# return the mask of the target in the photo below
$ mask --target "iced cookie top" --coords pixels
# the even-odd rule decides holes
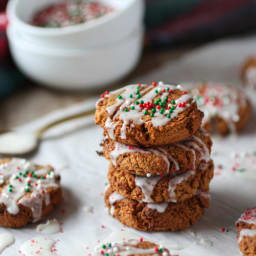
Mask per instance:
[[[118,256],[122,256],[143,255],[154,255],[171,256],[171,255],[167,249],[154,243],[142,240],[144,239],[142,238],[138,239],[140,240],[134,239],[130,239],[130,240],[119,243],[107,243],[102,245],[94,250],[96,251],[95,256],[99,255],[103,256],[107,255]]]
[[[196,89],[192,89],[191,92],[196,99],[199,107],[204,113],[204,117],[203,122],[209,121],[212,117],[216,117],[217,115],[225,120],[233,122],[237,122],[240,118],[239,113],[240,106],[243,107],[246,105],[247,96],[243,92],[238,89],[222,84],[209,82],[210,83],[204,83],[198,84]]]
[[[59,186],[59,177],[51,166],[47,166],[43,167],[35,164],[24,159],[16,158],[11,159],[4,159],[0,160],[0,205],[3,204],[6,208],[6,209],[10,214],[15,215],[19,213],[19,206],[22,205],[31,208],[32,213],[35,220],[41,217],[42,203],[50,204],[50,197],[48,192],[53,189],[57,189]]]
[[[167,144],[184,139],[193,133],[198,129],[201,123],[202,113],[198,110],[191,94],[184,90],[180,86],[164,84],[163,82],[154,82],[148,85],[144,84],[137,84],[129,85],[119,90],[112,92],[107,91],[102,95],[102,99],[97,102],[96,123],[100,125],[104,128],[111,139],[118,140],[125,143],[129,141],[133,144],[140,144],[145,145],[149,144],[156,145]]]
[[[256,206],[255,208],[251,208],[246,210],[241,216],[238,220],[237,222],[244,222],[244,223],[256,225]]]

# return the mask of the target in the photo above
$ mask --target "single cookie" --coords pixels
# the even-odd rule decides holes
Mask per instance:
[[[114,256],[135,256],[139,255],[144,256],[150,256],[154,255],[163,256],[171,256],[169,250],[152,242],[146,241],[144,241],[141,237],[140,240],[134,239],[132,239],[118,243],[119,242],[111,243],[106,243],[96,248],[95,252],[96,250],[95,256],[109,255]]]
[[[219,133],[224,135],[228,133],[235,133],[240,131],[247,125],[249,120],[251,116],[252,108],[249,99],[243,91],[237,88],[224,84],[218,83],[209,82],[203,83],[194,84],[190,87],[195,88],[191,90],[192,95],[196,98],[199,108],[204,114],[203,122],[203,126],[206,130],[210,132],[214,132],[218,131]]]
[[[12,158],[14,159],[1,159],[0,162],[0,226],[3,226],[13,228],[17,228],[22,227],[29,223],[37,221],[49,214],[53,209],[57,205],[60,203],[62,196],[61,190],[59,182],[61,177],[55,173],[54,169],[50,166],[42,166],[36,165],[24,159]]]
[[[245,213],[244,212],[236,223],[236,227],[239,233],[238,238],[238,243],[240,250],[243,254],[244,255],[251,256],[255,256],[256,254],[256,208],[250,208],[252,209],[247,209]]]
[[[186,140],[181,142],[159,147],[145,148],[122,144],[109,139],[105,139],[103,144],[104,150],[104,156],[111,161],[112,165],[129,173],[143,176],[148,175],[163,175],[168,174],[171,172],[177,172],[198,169],[199,165],[202,161],[209,162],[212,144],[212,141],[210,137],[203,129],[199,129],[196,133]]]
[[[179,86],[167,85],[161,82],[148,85],[130,85],[111,93],[107,92],[103,95],[103,99],[99,100],[96,107],[95,122],[103,128],[104,132],[110,139],[115,140],[121,143],[132,145],[142,145],[146,147],[164,145],[177,142],[185,139],[194,134],[200,127],[203,116],[202,112],[198,110],[196,103],[191,95],[185,91],[181,90]]]
[[[252,89],[256,89],[256,57],[251,57],[247,59],[242,68],[241,77],[243,82],[245,86]]]
[[[109,169],[108,176],[109,183],[113,190],[125,197],[131,199],[145,202],[150,203],[154,202],[158,203],[167,202],[180,202],[190,198],[194,196],[198,190],[205,191],[209,191],[209,184],[214,174],[213,161],[210,161],[206,169],[203,164],[202,169],[189,171],[179,174],[175,176],[172,175],[147,177],[134,175],[127,173],[126,170],[116,168],[111,165]]]
[[[185,201],[177,203],[148,203],[140,202],[130,199],[125,198],[119,194],[113,191],[110,186],[105,193],[105,201],[111,215],[117,219],[123,224],[138,230],[145,231],[164,231],[168,230],[175,231],[186,229],[195,223],[204,213],[204,209],[209,207],[210,198],[208,193],[202,192],[199,193],[195,196]]]

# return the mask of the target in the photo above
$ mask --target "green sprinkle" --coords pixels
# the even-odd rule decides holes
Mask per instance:
[[[108,247],[111,248],[112,246],[111,242],[110,244],[109,242]]]
[[[176,104],[175,100],[174,99],[172,100],[171,101],[172,104]]]
[[[135,87],[137,88],[135,89],[140,90],[140,87],[138,86]]]
[[[171,90],[169,89],[171,88],[167,88],[167,91]]]
[[[33,174],[32,177],[36,179],[37,179],[37,175]]]
[[[40,179],[42,179],[42,180],[46,178],[43,176],[41,176]]]
[[[141,93],[140,92],[138,89],[136,92],[137,95]]]
[[[161,102],[160,105],[161,106],[163,107],[165,104],[164,102]]]
[[[150,116],[153,117],[154,117],[154,113],[151,113]]]
[[[139,101],[136,101],[135,104],[138,105],[139,103]]]
[[[168,96],[166,96],[165,99],[166,102],[168,100]]]
[[[118,95],[117,96],[118,99],[122,99],[122,97],[120,94]]]
[[[156,108],[154,108],[151,110],[153,114],[154,113],[156,112]]]
[[[15,179],[18,179],[20,177],[16,176]]]
[[[14,186],[10,184],[9,187],[12,188]]]
[[[147,115],[148,113],[148,111],[144,111],[144,115]]]
[[[23,173],[20,172],[19,175],[22,176],[23,176]]]
[[[131,106],[131,110],[134,110],[135,108],[135,106]]]
[[[171,114],[169,114],[168,113],[167,118],[171,118]]]
[[[103,255],[108,256],[109,256],[109,253],[106,253]]]
[[[169,113],[173,113],[173,110],[171,109],[170,108]]]
[[[14,191],[10,188],[9,191],[11,193]]]
[[[141,97],[141,95],[137,95],[137,99],[140,99]]]
[[[161,248],[160,247],[158,251],[161,253],[163,252],[163,249]]]
[[[129,109],[128,108],[124,108],[123,111],[125,112],[129,112]]]
[[[132,98],[133,98],[133,95],[131,93],[129,97]]]
[[[142,100],[139,102],[142,104],[144,104],[144,101]]]
[[[25,188],[25,192],[30,192],[30,189],[29,188]]]
[[[106,245],[104,243],[102,246],[103,249],[106,249]]]
[[[163,108],[160,109],[160,114],[164,114],[165,109]]]
[[[23,177],[26,178],[28,176],[25,174],[23,174]]]
[[[174,110],[177,108],[174,106],[172,106],[171,109]]]
[[[156,105],[160,104],[159,103],[157,100],[153,103]]]
[[[48,171],[47,174],[50,175],[51,173],[51,171]]]
[[[29,173],[28,169],[25,173],[27,176]]]
[[[241,169],[237,170],[241,173],[245,172],[245,169],[243,168]]]
[[[160,92],[157,90],[155,90],[155,93],[158,94]]]

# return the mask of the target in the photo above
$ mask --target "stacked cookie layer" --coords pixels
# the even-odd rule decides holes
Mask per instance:
[[[102,95],[102,99],[97,103],[96,122],[104,129],[105,139],[103,144],[105,157],[110,161],[108,176],[110,186],[106,192],[105,197],[106,204],[109,209],[110,214],[126,225],[141,230],[150,231],[171,230],[175,231],[187,228],[197,221],[204,213],[204,209],[209,206],[209,184],[213,176],[213,163],[210,157],[212,143],[208,134],[200,128],[203,116],[202,112],[198,108],[191,95],[178,86],[167,85],[160,82],[147,85],[140,84],[127,86],[122,89],[111,93],[107,92]]]

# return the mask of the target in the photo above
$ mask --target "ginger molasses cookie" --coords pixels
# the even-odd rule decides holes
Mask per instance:
[[[255,56],[253,57],[249,57],[244,64],[242,68],[242,70],[241,74],[242,80],[245,86],[252,89],[256,89],[256,58]]]
[[[203,127],[210,132],[215,132],[217,131],[221,134],[234,133],[238,132],[244,128],[247,124],[251,116],[251,110],[252,112],[251,104],[248,98],[244,92],[240,89],[224,84],[218,83],[209,82],[203,83],[193,84],[193,88],[197,88],[191,90],[192,95],[193,94],[197,101],[199,109],[204,112]]]
[[[127,145],[114,141],[108,138],[104,140],[103,147],[104,156],[111,161],[112,165],[129,173],[143,176],[158,175],[162,175],[190,170],[196,170],[202,161],[207,162],[210,160],[210,156],[212,144],[212,141],[210,137],[203,129],[199,129],[196,133],[184,141],[163,146],[149,148]]]
[[[149,85],[141,84],[129,85],[119,90],[109,93],[108,91],[103,94],[102,99],[98,101],[96,108],[95,121],[99,125],[104,129],[104,133],[111,139],[125,144],[134,145],[142,145],[146,147],[157,145],[165,145],[183,140],[194,134],[199,129],[203,116],[202,112],[198,110],[197,105],[192,96],[178,86],[168,85],[161,82],[157,83],[155,82]]]
[[[59,180],[60,182],[60,176],[56,174],[54,169],[50,166],[40,166],[26,160],[17,158],[13,158],[11,159],[1,159],[0,162],[0,226],[3,226],[13,228],[17,228],[22,227],[29,223],[38,221],[39,220],[50,213],[56,205],[60,203],[62,196]]]
[[[255,256],[256,254],[256,208],[250,208],[252,209],[247,209],[245,213],[244,212],[236,223],[236,227],[239,233],[238,236],[238,243],[240,250],[243,254],[244,255],[251,256]]]
[[[130,199],[150,203],[154,202],[158,203],[167,202],[180,202],[190,198],[194,196],[198,190],[205,191],[209,191],[209,184],[214,174],[213,161],[210,161],[207,166],[203,165],[200,169],[187,171],[176,175],[155,176],[149,177],[134,175],[127,173],[126,170],[116,168],[111,165],[109,169],[108,176],[109,183],[113,190],[119,194]]]
[[[164,231],[168,230],[175,231],[187,229],[203,216],[205,208],[209,208],[210,195],[206,192],[199,192],[193,197],[185,201],[177,203],[150,203],[140,202],[130,199],[125,198],[114,191],[109,187],[105,194],[105,201],[111,215],[117,219],[123,224],[138,230],[147,231]]]
[[[142,238],[138,239],[130,239],[126,241],[118,242],[111,243],[113,242],[111,242],[100,245],[102,246],[97,247],[95,251],[96,251],[95,256],[105,255],[118,256],[136,256],[134,255],[149,256],[155,255],[162,256],[171,256],[171,255],[168,249],[156,244],[152,242],[146,241]]]

